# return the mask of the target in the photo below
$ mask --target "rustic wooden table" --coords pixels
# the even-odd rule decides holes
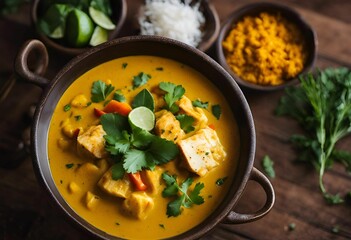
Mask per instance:
[[[25,40],[36,37],[29,19],[29,4],[25,4],[16,13],[0,18],[0,86],[4,87],[5,83],[14,86],[5,100],[1,101],[4,95],[0,95],[0,236],[0,240],[45,239],[89,239],[72,226],[69,221],[52,207],[35,178],[30,159],[20,139],[27,133],[30,120],[30,106],[36,102],[42,92],[38,88],[24,83],[7,81],[11,78],[15,55]],[[288,140],[291,134],[302,131],[298,125],[290,119],[276,117],[273,113],[279,99],[284,94],[283,90],[270,93],[258,94],[246,93],[255,121],[257,136],[257,148],[255,166],[262,170],[261,161],[264,155],[268,154],[274,161],[276,176],[272,181],[276,194],[276,203],[271,212],[262,219],[251,223],[239,225],[219,225],[212,234],[203,239],[351,239],[351,203],[334,206],[327,205],[319,192],[316,171],[310,166],[293,163],[297,155]],[[351,68],[351,52],[350,48],[351,30],[351,0],[312,0],[308,1],[286,0],[279,2],[295,8],[316,30],[319,43],[316,67],[323,68],[329,66],[345,66]],[[335,165],[333,169],[328,171],[325,176],[325,185],[331,192],[345,194],[351,190],[351,177],[341,166]],[[260,208],[265,199],[263,191],[256,183],[249,182],[245,192],[236,210],[240,212],[252,212]],[[254,1],[250,0],[219,0],[213,2],[222,20],[238,7]],[[53,76],[69,59],[52,54],[47,77]],[[127,33],[134,18],[140,1],[128,0],[128,18],[123,32]],[[351,138],[347,137],[339,146],[350,151]],[[295,225],[295,229],[291,229],[288,225]],[[213,51],[208,54],[213,56]]]

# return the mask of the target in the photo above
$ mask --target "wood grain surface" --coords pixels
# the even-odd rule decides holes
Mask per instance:
[[[276,202],[271,212],[260,220],[250,223],[238,225],[218,225],[211,234],[202,239],[347,239],[351,239],[351,202],[331,207],[326,204],[319,191],[316,171],[311,166],[295,163],[298,153],[292,148],[289,138],[292,134],[302,132],[299,127],[293,120],[282,117],[276,117],[273,113],[284,90],[270,93],[255,93],[245,92],[254,117],[257,137],[257,146],[255,166],[262,171],[261,163],[264,155],[269,155],[274,162],[276,177],[271,180],[276,193]],[[90,239],[73,226],[70,221],[53,207],[37,182],[26,147],[22,140],[28,133],[30,123],[31,107],[40,97],[41,89],[25,83],[16,82],[4,101],[0,103],[0,240],[45,239],[53,240]],[[351,0],[312,0],[306,1],[292,0],[275,1],[287,5],[298,11],[314,28],[318,37],[318,56],[315,67],[322,68],[333,66],[345,66],[351,68]],[[36,37],[29,16],[30,4],[24,4],[16,13],[0,18],[0,86],[11,83],[13,71],[13,62],[20,47],[26,40]],[[344,194],[351,190],[351,175],[347,173],[343,167],[337,165],[327,171],[324,178],[326,187],[330,192]],[[265,200],[264,192],[257,183],[249,182],[240,202],[235,210],[239,212],[253,212],[261,207]],[[250,0],[212,0],[222,21],[236,9],[246,4],[258,1]],[[139,0],[128,0],[128,18],[120,36],[129,35],[136,31],[133,28],[138,8],[143,1]],[[47,78],[52,77],[69,59],[51,52]],[[351,137],[347,137],[337,147],[350,150]],[[212,48],[207,54],[215,58],[215,53]],[[288,228],[291,224],[295,225],[295,229]]]

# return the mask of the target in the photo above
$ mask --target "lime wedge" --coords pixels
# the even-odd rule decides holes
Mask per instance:
[[[92,46],[96,46],[107,41],[108,39],[108,34],[107,30],[99,26],[96,26],[93,33],[89,43]]]
[[[94,24],[88,15],[84,12],[78,9],[74,9],[67,15],[65,33],[65,38],[68,44],[73,47],[82,47],[87,46],[89,42],[94,30]]]
[[[55,39],[63,38],[64,34],[64,28],[61,26],[58,27],[48,36]]]
[[[94,22],[99,26],[107,30],[113,30],[115,27],[115,25],[107,15],[101,11],[96,9],[93,7],[89,7],[89,13]]]
[[[142,106],[134,109],[129,113],[128,118],[130,124],[132,128],[134,127],[138,127],[147,131],[151,131],[154,127],[155,123],[155,115],[149,108]]]

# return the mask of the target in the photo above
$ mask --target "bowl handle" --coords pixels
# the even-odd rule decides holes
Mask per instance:
[[[228,214],[224,222],[222,223],[230,223],[232,224],[245,223],[249,222],[254,221],[264,216],[270,211],[274,204],[275,200],[275,195],[273,187],[268,178],[262,173],[254,167],[253,167],[249,180],[254,181],[261,185],[261,186],[265,192],[266,196],[266,201],[263,207],[256,212],[252,214],[245,214],[239,213],[232,211]]]
[[[16,57],[15,62],[14,68],[15,72],[17,78],[34,84],[39,86],[39,87],[43,88],[48,85],[49,81],[47,78],[43,77],[46,71],[48,64],[49,59],[47,50],[45,46],[41,41],[33,39],[34,40],[29,40],[23,44]],[[33,55],[31,59],[30,64],[31,62],[31,68],[28,64],[30,55]]]

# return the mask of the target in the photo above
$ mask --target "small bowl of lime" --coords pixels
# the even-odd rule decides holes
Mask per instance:
[[[35,27],[39,37],[48,47],[66,55],[73,56],[80,54],[90,48],[117,37],[123,25],[126,18],[127,10],[126,0],[88,0],[84,1],[68,0],[34,0],[32,5],[31,14],[32,22]]]

